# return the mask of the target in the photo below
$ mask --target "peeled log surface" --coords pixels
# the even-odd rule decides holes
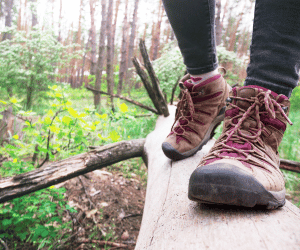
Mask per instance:
[[[135,250],[145,249],[149,250],[168,249],[188,250],[208,249],[245,250],[262,249],[279,250],[300,249],[300,210],[288,201],[284,207],[276,210],[250,209],[235,207],[199,204],[188,199],[187,194],[189,177],[198,164],[201,158],[213,146],[213,139],[199,152],[195,156],[177,162],[173,162],[166,158],[161,149],[161,143],[168,134],[174,118],[174,108],[169,108],[171,114],[168,118],[159,117],[155,130],[146,139],[145,149],[148,156],[148,175],[146,199],[141,228]]]
[[[135,140],[119,142],[99,147],[96,147],[92,150],[86,153],[81,154],[56,162],[50,164],[46,167],[41,168],[22,174],[10,178],[0,179],[0,203],[10,200],[41,189],[54,185],[75,177],[107,166],[124,160],[136,157],[143,157],[143,152],[145,139],[135,139]]]

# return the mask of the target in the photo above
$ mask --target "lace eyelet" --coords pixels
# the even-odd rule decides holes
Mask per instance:
[[[230,105],[229,104],[230,102],[231,104],[232,100],[229,96],[226,100],[226,106]]]
[[[286,107],[284,107],[282,108],[285,113],[287,113],[289,108],[288,107],[287,105]]]

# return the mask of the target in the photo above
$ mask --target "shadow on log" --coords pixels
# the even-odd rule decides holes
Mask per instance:
[[[173,162],[165,157],[161,149],[161,143],[168,134],[174,119],[175,107],[172,111],[170,106],[169,109],[171,114],[168,118],[159,117],[155,130],[146,137],[145,152],[148,157],[148,174],[146,199],[141,228],[135,250],[145,249],[149,250],[166,249],[225,249],[236,250],[255,249],[290,250],[300,248],[300,210],[288,201],[285,206],[277,210],[251,209],[236,207],[199,204],[189,200],[187,194],[189,177],[198,164],[200,160],[212,146],[215,140],[210,140],[205,147],[194,156],[184,160]]]

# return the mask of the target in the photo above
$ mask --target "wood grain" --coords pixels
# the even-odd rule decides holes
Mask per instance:
[[[236,207],[209,205],[201,205],[188,199],[187,194],[189,177],[198,164],[203,155],[207,153],[214,143],[213,139],[199,152],[192,157],[177,162],[173,162],[165,157],[161,149],[161,143],[168,134],[174,118],[174,108],[169,108],[171,114],[168,118],[159,117],[155,131],[148,135],[146,139],[145,150],[148,156],[148,176],[146,200],[141,228],[135,250],[145,249],[150,250],[165,249],[192,250],[196,249],[241,250],[265,249],[276,250],[300,249],[300,210],[289,202],[282,208],[275,210],[249,209]]]

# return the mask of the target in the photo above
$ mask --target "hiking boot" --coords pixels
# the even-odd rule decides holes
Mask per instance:
[[[283,175],[279,169],[280,159],[277,151],[288,122],[292,124],[287,116],[289,111],[290,103],[287,97],[258,86],[246,86],[233,89],[227,101],[223,131],[208,155],[203,158],[198,167],[192,174],[190,178],[188,196],[192,200],[204,203],[210,203],[234,205],[249,207],[260,205],[266,206],[267,209],[273,209],[285,205],[285,184]]]
[[[199,78],[194,78],[187,75],[182,79],[180,80],[179,85],[181,89],[182,98],[178,103],[176,112],[175,121],[171,129],[171,132],[163,143],[162,146],[163,151],[167,157],[173,160],[178,160],[186,158],[196,153],[207,141],[213,137],[215,128],[223,121],[225,109],[225,101],[229,94],[229,87],[220,73],[216,75],[203,81]]]

